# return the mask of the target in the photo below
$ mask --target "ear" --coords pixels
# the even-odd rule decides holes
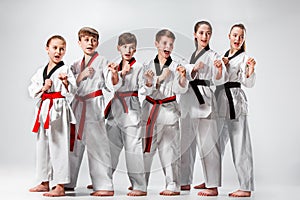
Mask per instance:
[[[49,51],[49,47],[47,46],[46,45],[45,49],[48,53]]]
[[[81,45],[81,41],[79,39],[78,44],[80,47]]]
[[[159,46],[159,42],[155,41],[155,47],[158,48]]]
[[[196,33],[193,34],[195,39],[196,39]]]
[[[117,45],[117,49],[120,53],[122,51],[120,50],[121,46]]]
[[[228,34],[228,38],[230,39],[230,34]]]

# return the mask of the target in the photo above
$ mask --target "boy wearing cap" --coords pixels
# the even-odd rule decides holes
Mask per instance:
[[[94,196],[113,196],[114,194],[112,179],[112,175],[110,166],[111,160],[109,143],[105,127],[104,110],[105,109],[103,91],[104,88],[112,89],[112,84],[111,79],[107,79],[107,67],[108,61],[96,51],[99,43],[99,34],[95,29],[88,27],[82,27],[78,33],[78,43],[84,54],[84,56],[73,64],[71,68],[76,78],[78,89],[72,104],[72,108],[75,114],[77,121],[76,127],[71,133],[71,151],[70,156],[71,178],[71,182],[64,186],[72,191],[76,186],[78,174],[85,149],[87,149],[88,163],[90,175],[94,191],[91,195]]]

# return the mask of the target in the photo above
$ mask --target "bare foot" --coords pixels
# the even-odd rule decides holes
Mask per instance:
[[[56,189],[49,191],[51,192],[45,193],[44,192],[43,196],[52,197],[56,197],[65,196],[65,194],[64,185],[59,184],[54,188]]]
[[[42,182],[42,183],[34,187],[29,189],[30,192],[48,192],[49,190],[49,182]]]
[[[205,183],[201,183],[201,184],[194,186],[194,189],[207,189]]]
[[[180,192],[176,192],[168,190],[165,190],[159,193],[160,195],[169,196],[173,196],[180,195]]]
[[[92,196],[113,196],[114,195],[114,191],[103,190],[100,190],[96,191],[90,194]]]
[[[216,188],[210,188],[206,189],[198,193],[199,196],[217,196],[218,194],[218,189]]]
[[[87,189],[93,189],[93,185],[91,184],[89,185],[87,185]]]
[[[230,197],[250,197],[251,195],[251,191],[249,191],[237,190],[237,191],[230,193],[229,194]]]
[[[181,190],[185,191],[189,190],[188,191],[191,189],[190,185],[182,185],[181,188]]]
[[[133,190],[133,187],[131,186],[127,188],[129,189],[127,190]]]
[[[148,193],[140,190],[133,190],[130,192],[126,194],[129,196],[146,196],[147,194]]]

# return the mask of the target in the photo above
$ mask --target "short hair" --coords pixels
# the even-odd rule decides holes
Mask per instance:
[[[233,29],[233,28],[237,27],[241,29],[246,33],[246,29],[244,25],[241,23],[237,24],[235,24],[231,27],[230,32],[231,34],[231,32]],[[241,49],[244,51],[246,51],[246,48],[245,39],[241,47]]]
[[[51,41],[51,40],[55,39],[59,39],[59,40],[63,41],[63,42],[66,46],[66,41],[62,36],[58,35],[54,35],[52,36],[48,39],[46,43],[46,47],[49,47],[49,45]]]
[[[95,37],[98,41],[99,39],[99,35],[98,31],[90,27],[84,27],[80,29],[78,33],[78,37],[79,41],[80,41],[82,37],[86,36],[90,36]]]
[[[155,38],[156,42],[159,42],[161,38],[161,37],[166,36],[173,39],[174,40],[175,40],[175,36],[174,33],[173,34],[170,30],[166,29],[163,29],[161,30],[156,33],[156,37]]]
[[[123,33],[119,36],[118,41],[118,45],[120,46],[126,44],[134,43],[136,47],[137,45],[137,40],[135,35],[131,33],[127,32],[125,33]]]

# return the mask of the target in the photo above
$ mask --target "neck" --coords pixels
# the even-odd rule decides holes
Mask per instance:
[[[199,52],[203,49],[206,48],[200,45],[198,45],[197,52]]]
[[[166,62],[168,58],[166,58],[163,56],[159,54],[158,55],[158,59],[161,66],[163,66]]]
[[[229,55],[233,55],[240,49],[235,49],[231,48],[229,52]]]
[[[49,71],[55,67],[58,63],[55,63],[51,61],[48,63],[48,71]]]

